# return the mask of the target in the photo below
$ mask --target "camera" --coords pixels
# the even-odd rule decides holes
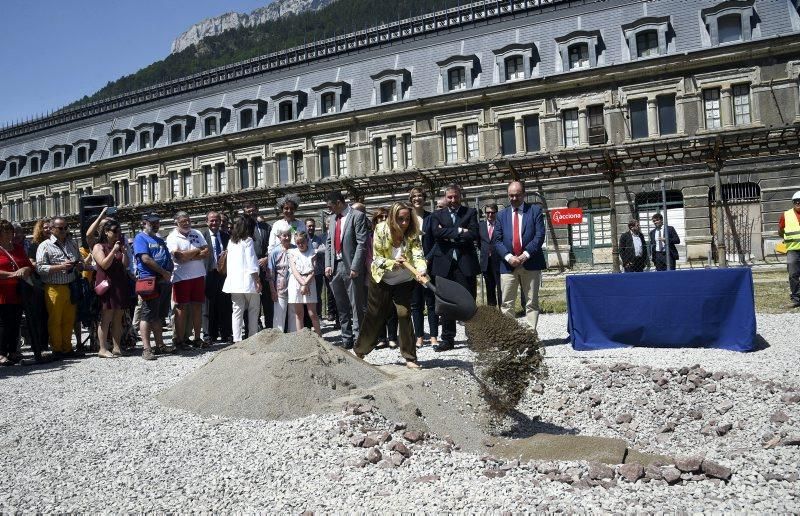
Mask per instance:
[[[105,215],[108,216],[112,216],[116,215],[117,211],[118,211],[117,207],[111,206],[106,209],[106,211]]]

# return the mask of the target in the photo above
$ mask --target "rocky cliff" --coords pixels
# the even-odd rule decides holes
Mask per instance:
[[[217,35],[225,31],[242,27],[254,26],[292,14],[296,14],[310,10],[315,11],[332,3],[337,0],[276,0],[268,5],[254,10],[248,14],[230,12],[216,17],[209,18],[195,24],[173,41],[170,53],[177,53],[207,37]]]

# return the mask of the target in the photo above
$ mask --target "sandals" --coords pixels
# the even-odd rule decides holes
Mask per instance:
[[[103,350],[98,352],[97,356],[100,358],[117,358],[117,355],[113,354],[114,353],[107,351],[109,350]]]

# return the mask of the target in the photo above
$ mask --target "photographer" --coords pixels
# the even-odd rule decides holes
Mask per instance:
[[[67,238],[68,227],[65,219],[58,217],[52,219],[50,228],[52,233],[49,239],[42,242],[37,249],[36,262],[36,270],[41,275],[45,288],[45,299],[48,316],[48,331],[51,348],[56,357],[68,356],[72,354],[72,346],[71,341],[76,312],[76,307],[71,298],[69,284],[75,281],[77,273],[81,273],[82,265],[79,251],[73,242]]]
[[[99,240],[93,247],[92,254],[97,266],[95,290],[99,297],[101,305],[101,320],[98,329],[99,352],[98,356],[102,358],[111,358],[122,355],[121,343],[123,311],[130,308],[132,294],[127,269],[129,265],[129,259],[124,240],[121,236],[121,229],[119,223],[112,219],[107,219],[103,224],[99,236]],[[109,328],[110,326],[113,345],[113,351],[108,351],[107,344]]]

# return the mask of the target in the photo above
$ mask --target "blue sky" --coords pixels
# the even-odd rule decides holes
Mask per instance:
[[[131,73],[168,55],[172,40],[195,22],[230,11],[247,12],[272,2],[265,0],[0,0],[0,19],[3,23],[0,38],[0,126],[58,108],[97,90],[110,81]]]

